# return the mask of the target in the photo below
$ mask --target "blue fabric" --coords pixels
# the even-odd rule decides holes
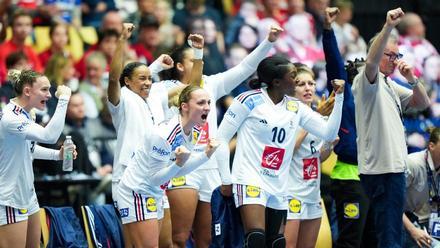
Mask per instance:
[[[73,208],[69,207],[54,208],[52,207],[45,207],[49,216],[50,222],[49,239],[48,248],[56,248],[60,247],[71,248],[84,248],[88,247],[86,239],[81,227],[79,220],[76,216]]]
[[[235,247],[239,248],[243,247],[244,237],[244,231],[241,223],[240,216],[238,209],[236,208],[232,197],[226,197],[222,195],[220,191],[220,186],[213,191],[211,199],[211,203],[212,223],[211,230],[212,242],[209,248],[235,248]]]
[[[346,83],[344,90],[344,99],[342,111],[342,115],[339,133],[338,134],[340,139],[339,143],[335,146],[334,150],[337,155],[339,160],[346,163],[357,165],[357,146],[356,139],[357,135],[355,123],[355,110],[354,99],[350,84]],[[348,78],[344,66],[343,60],[338,48],[337,42],[333,30],[324,30],[323,35],[323,47],[326,59],[327,85],[328,92],[332,92],[333,88],[331,84],[331,80],[336,79],[342,79],[348,82]]]
[[[106,205],[97,205],[87,206],[93,215],[94,224],[93,229],[90,220],[90,212],[86,212],[89,216],[89,228],[94,234],[92,237],[96,243],[100,243],[102,248],[119,247],[123,247],[124,245],[122,227],[113,205],[108,204]]]
[[[371,175],[360,175],[362,185],[370,201],[370,209],[371,215],[374,219],[374,222],[379,248],[395,248],[402,247],[403,241],[402,229],[403,225],[402,219],[405,193],[405,178],[404,173],[387,173],[389,174]]]

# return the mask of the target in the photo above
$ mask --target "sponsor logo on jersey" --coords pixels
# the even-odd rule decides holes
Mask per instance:
[[[193,143],[197,142],[199,145],[208,144],[209,136],[209,123],[207,122],[206,124],[197,131],[195,129],[193,132]]]
[[[260,188],[255,186],[246,186],[246,197],[249,198],[259,198],[260,196]]]
[[[18,209],[19,214],[24,215],[22,214],[27,214],[28,213],[28,209]]]
[[[156,201],[155,199],[151,197],[147,197],[146,200],[146,206],[147,212],[157,212],[157,206]]]
[[[267,176],[273,178],[278,178],[278,176],[275,172],[274,170],[266,169],[267,168],[263,168],[260,170],[260,174],[264,176]]]
[[[181,186],[186,185],[186,178],[185,176],[181,176],[181,177],[172,178],[171,182],[173,187],[177,187]]]
[[[119,210],[119,211],[121,218],[128,217],[129,215],[129,208],[123,208]]]
[[[299,106],[297,101],[291,100],[289,100],[286,105],[286,109],[289,111],[296,113],[298,112],[298,106]]]
[[[344,218],[351,219],[358,219],[359,217],[359,203],[344,203]]]
[[[167,156],[171,153],[162,148],[157,147],[153,145],[153,152],[159,154],[161,156]]]
[[[301,201],[297,199],[296,199],[292,198],[294,199],[289,200],[289,212],[292,213],[301,213]]]
[[[25,130],[23,129],[31,123],[27,121],[24,122],[22,122],[17,128],[17,130],[21,132],[21,131]]]
[[[261,162],[262,167],[274,170],[279,170],[279,169],[283,162],[283,159],[285,151],[283,148],[272,147],[270,146],[266,146],[263,152],[262,159],[262,164]]]
[[[303,159],[303,178],[304,180],[317,179],[318,177],[318,158],[305,158],[307,159]]]
[[[228,109],[227,114],[229,116],[232,118],[235,118],[236,116],[236,115],[232,110]]]

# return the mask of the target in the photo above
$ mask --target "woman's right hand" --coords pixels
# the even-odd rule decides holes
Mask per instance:
[[[187,148],[183,146],[178,146],[175,151],[176,161],[175,163],[180,167],[182,167],[186,162],[189,158],[191,154],[191,153]]]
[[[270,28],[268,36],[268,40],[271,42],[275,42],[280,36],[281,32],[285,31],[284,30],[284,29],[278,26],[274,25],[273,24]]]
[[[415,228],[409,233],[416,242],[419,247],[431,247],[430,242],[431,244],[431,238],[429,234],[425,231],[421,229],[417,228]]]
[[[204,47],[204,37],[202,35],[198,34],[190,34],[188,37],[188,41],[189,45],[193,48],[199,49],[203,49]]]
[[[336,94],[343,94],[344,92],[345,80],[339,79],[335,79],[331,81],[331,83]]]
[[[210,138],[206,147],[205,152],[207,157],[210,158],[212,155],[216,150],[219,146],[219,142],[215,141],[217,140],[213,138]]]
[[[58,99],[61,95],[64,95],[70,97],[71,95],[71,89],[68,87],[64,85],[61,85],[57,87],[57,92],[56,90],[55,95]]]
[[[123,29],[121,34],[121,38],[125,40],[128,40],[130,37],[135,27],[134,24],[130,23],[123,23]]]

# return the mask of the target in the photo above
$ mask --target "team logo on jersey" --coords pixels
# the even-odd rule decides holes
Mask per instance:
[[[289,202],[289,212],[292,213],[301,213],[301,201],[298,200],[293,198]]]
[[[274,170],[279,170],[279,169],[283,162],[283,158],[284,156],[285,150],[281,148],[266,146],[263,152],[262,159],[262,164],[261,162],[262,167]]]
[[[351,219],[358,219],[359,217],[359,203],[344,203],[344,218]]]
[[[204,144],[208,144],[209,136],[209,123],[207,122],[206,124],[197,131],[195,129],[193,132],[193,141],[203,145]]]
[[[147,212],[157,212],[157,206],[156,201],[155,199],[151,197],[147,197],[146,200],[146,206]]]
[[[306,158],[308,159],[303,159],[303,178],[304,180],[317,179],[318,177],[318,158]]]
[[[297,101],[291,100],[289,100],[286,105],[286,109],[289,111],[297,113],[298,111],[298,106],[299,106]]]
[[[119,211],[121,218],[128,217],[129,215],[129,208],[123,208],[119,210]]]
[[[181,186],[186,185],[186,178],[185,176],[181,176],[181,177],[172,178],[171,183],[173,187],[177,187]]]
[[[21,114],[22,110],[22,108],[16,105],[15,105],[12,111],[13,111],[13,113],[17,115]]]
[[[246,186],[246,197],[251,198],[259,198],[260,196],[260,188],[255,186]]]
[[[24,215],[22,214],[27,214],[28,213],[28,209],[18,209],[19,214]]]

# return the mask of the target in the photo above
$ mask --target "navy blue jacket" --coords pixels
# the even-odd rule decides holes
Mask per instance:
[[[338,133],[340,140],[334,149],[334,152],[338,155],[338,159],[342,162],[358,165],[357,158],[357,145],[356,141],[357,135],[355,121],[355,111],[354,98],[350,84],[346,83],[344,90],[344,99],[340,129]],[[327,88],[330,93],[333,89],[333,88],[330,82],[334,79],[342,79],[348,82],[347,74],[344,68],[344,61],[339,51],[336,39],[333,30],[324,30],[323,35],[323,45],[326,61],[326,69],[328,81],[327,82]]]

